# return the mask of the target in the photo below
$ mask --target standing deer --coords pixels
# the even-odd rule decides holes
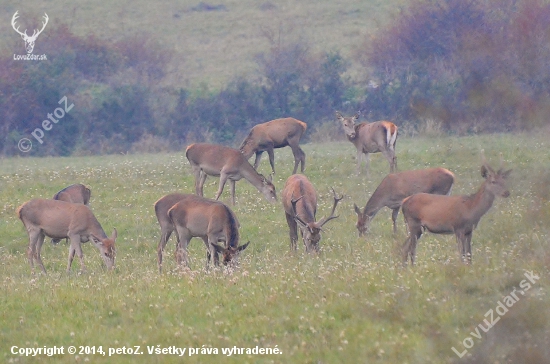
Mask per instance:
[[[197,195],[203,196],[203,186],[208,175],[220,177],[219,188],[214,199],[218,200],[223,191],[226,181],[230,181],[232,205],[235,205],[235,182],[244,178],[259,190],[269,202],[273,203],[277,200],[275,188],[271,180],[271,176],[267,179],[256,171],[239,150],[219,145],[203,143],[195,143],[187,147],[186,152],[186,156],[192,168],[195,178],[195,190]]]
[[[393,233],[397,233],[396,221],[403,199],[414,194],[423,192],[425,193],[443,195],[449,195],[454,181],[454,174],[445,168],[430,168],[428,169],[406,171],[387,175],[376,189],[366,204],[362,211],[354,203],[354,208],[358,218],[356,226],[360,236],[364,235],[368,230],[370,223],[379,210],[385,207],[392,209]]]
[[[91,197],[91,190],[83,184],[73,184],[63,189],[58,192],[53,196],[53,200],[57,200],[81,204],[88,205]],[[51,244],[57,244],[61,239],[51,239]]]
[[[14,30],[19,34],[20,34],[25,43],[25,47],[28,54],[32,53],[34,48],[35,42],[37,38],[42,32],[45,28],[47,24],[49,19],[47,14],[45,13],[43,25],[41,30],[34,29],[32,36],[28,36],[26,32],[19,31],[19,25],[16,29],[16,21],[18,17],[18,11],[16,11],[12,18],[11,24]]]
[[[510,194],[505,184],[505,180],[512,170],[504,171],[500,169],[496,172],[484,162],[481,168],[481,175],[485,180],[477,192],[471,195],[455,196],[445,196],[421,193],[410,196],[403,201],[402,210],[408,229],[409,235],[403,246],[403,263],[407,264],[408,256],[414,266],[417,242],[424,230],[437,234],[455,234],[459,251],[462,260],[466,259],[469,264],[471,260],[471,242],[472,234],[482,216],[490,209],[496,196],[507,198]]]
[[[354,124],[360,115],[360,111],[351,117],[343,117],[340,112],[336,111],[336,117],[341,123],[348,140],[355,145],[357,152],[357,174],[359,174],[361,165],[362,155],[365,154],[367,176],[369,172],[369,162],[370,158],[369,153],[376,153],[381,152],[386,158],[390,165],[390,173],[396,172],[397,166],[397,162],[395,154],[395,146],[398,134],[398,129],[396,125],[388,121],[381,121],[369,123],[365,122]]]
[[[115,257],[115,242],[117,235],[116,228],[109,239],[103,229],[88,206],[55,200],[43,199],[33,199],[21,205],[17,210],[17,215],[23,223],[29,236],[29,246],[27,252],[28,258],[32,271],[34,271],[34,259],[38,262],[43,272],[46,273],[40,254],[45,236],[57,239],[70,238],[70,243],[67,269],[69,273],[75,254],[80,258],[81,272],[85,269],[81,244],[91,240],[99,251],[108,269],[113,269]]]
[[[168,209],[168,215],[176,231],[178,243],[176,257],[178,264],[184,263],[188,267],[188,259],[187,248],[190,241],[193,237],[200,237],[205,243],[207,250],[207,260],[206,264],[207,268],[213,258],[214,265],[219,266],[218,252],[222,254],[224,266],[230,263],[235,263],[236,259],[241,251],[247,248],[249,242],[243,245],[239,246],[239,223],[236,217],[229,207],[220,202],[193,195],[188,195]],[[224,241],[224,246],[217,245],[219,241]]]
[[[300,163],[302,174],[305,169],[305,154],[299,145],[300,140],[307,127],[307,124],[299,120],[292,118],[281,118],[254,126],[240,146],[240,150],[247,160],[255,153],[256,155],[253,169],[257,169],[263,152],[267,151],[273,174],[275,173],[274,164],[274,149],[290,146],[295,160],[293,174],[295,174]]]
[[[338,217],[334,213],[338,203],[343,197],[338,197],[333,188],[334,203],[330,215],[316,222],[315,218],[317,206],[317,193],[311,183],[305,175],[296,174],[289,177],[282,192],[282,200],[288,226],[290,230],[290,246],[291,250],[296,250],[298,237],[297,228],[299,225],[306,251],[307,252],[318,252],[321,235],[322,226],[329,221]]]
[[[163,252],[168,241],[171,235],[175,230],[175,227],[167,212],[177,203],[185,199],[189,199],[197,196],[188,194],[174,193],[164,196],[155,202],[154,206],[157,219],[161,228],[161,237],[157,248],[159,273],[162,273],[162,268]]]

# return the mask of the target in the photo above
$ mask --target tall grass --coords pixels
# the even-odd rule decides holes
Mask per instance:
[[[240,268],[231,273],[222,269],[205,270],[205,245],[197,238],[190,245],[190,271],[178,272],[173,257],[174,237],[166,248],[165,274],[157,273],[156,250],[160,231],[154,215],[153,203],[163,195],[174,191],[193,192],[193,179],[184,154],[124,155],[97,157],[0,159],[0,362],[154,362],[177,362],[374,363],[446,363],[460,360],[451,349],[464,350],[462,343],[502,298],[518,287],[526,271],[534,271],[540,278],[488,333],[482,335],[462,360],[477,362],[548,362],[550,332],[548,278],[550,272],[548,178],[550,147],[547,136],[527,133],[461,137],[399,138],[397,145],[399,170],[439,166],[450,168],[458,177],[452,194],[472,194],[482,182],[479,169],[481,148],[493,166],[498,167],[500,154],[507,168],[515,168],[509,182],[511,197],[496,200],[492,209],[482,219],[473,236],[473,264],[467,267],[460,262],[454,237],[425,234],[419,242],[416,267],[402,268],[397,251],[407,236],[400,216],[398,236],[393,237],[389,209],[379,211],[366,238],[358,238],[352,204],[363,205],[389,169],[382,155],[371,156],[371,179],[355,175],[354,147],[348,142],[303,145],[307,156],[307,174],[319,192],[318,218],[329,213],[332,201],[330,186],[347,197],[336,209],[340,217],[326,225],[319,256],[305,255],[303,247],[295,254],[290,253],[288,231],[281,203],[271,205],[246,181],[237,182],[237,204],[234,209],[241,223],[241,238],[252,243],[242,254]],[[115,226],[118,230],[116,270],[107,274],[98,253],[90,243],[82,245],[88,272],[78,276],[77,260],[70,275],[65,273],[68,248],[63,242],[56,246],[45,242],[42,257],[49,275],[31,275],[26,256],[27,236],[14,211],[21,203],[35,197],[49,197],[62,188],[78,181],[92,188],[91,207],[108,234]],[[40,347],[57,345],[114,348],[141,346],[142,356],[119,355],[112,357],[88,354],[25,358],[10,354],[11,347]],[[217,347],[221,354],[188,356],[148,355],[146,346]],[[291,170],[293,159],[289,149],[276,151],[277,174],[273,181],[280,191]],[[283,354],[222,356],[220,348],[231,347],[277,347]],[[217,188],[217,179],[208,178],[204,194],[212,198]],[[265,158],[259,166],[262,173],[271,171]],[[221,199],[229,203],[229,191],[225,191]]]

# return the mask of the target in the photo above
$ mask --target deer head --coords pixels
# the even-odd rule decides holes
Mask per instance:
[[[337,206],[338,202],[342,200],[344,196],[338,197],[333,188],[332,190],[334,199],[334,203],[330,215],[327,217],[323,218],[317,222],[311,222],[307,223],[302,220],[298,215],[296,211],[296,203],[304,196],[302,196],[297,199],[292,198],[291,201],[292,206],[294,215],[294,218],[301,230],[304,243],[307,252],[319,252],[319,243],[321,236],[322,226],[326,224],[329,221],[338,217],[334,215],[335,210]]]
[[[45,13],[43,25],[41,30],[34,29],[32,36],[28,36],[26,32],[27,30],[23,32],[19,31],[19,25],[16,29],[16,20],[19,16],[18,15],[18,11],[16,11],[12,18],[11,24],[13,28],[17,33],[21,35],[22,38],[25,42],[25,47],[28,54],[32,53],[34,48],[35,42],[37,38],[45,28],[47,24],[49,19],[47,14]]]
[[[350,117],[343,117],[341,113],[337,111],[336,112],[336,117],[338,121],[340,121],[344,129],[345,134],[349,137],[351,138],[355,138],[356,134],[355,127],[355,123],[359,117],[360,115],[360,111],[357,112],[354,116]]]
[[[358,231],[360,237],[364,235],[368,232],[370,221],[372,217],[367,215],[365,211],[361,211],[361,210],[354,202],[354,209],[358,217],[358,220],[356,224]]]
[[[92,234],[91,237],[93,242],[100,251],[102,257],[106,265],[109,270],[114,268],[116,251],[115,248],[115,241],[117,237],[117,231],[115,228],[110,238],[101,239]]]
[[[222,261],[224,265],[227,265],[231,263],[235,263],[238,256],[240,252],[247,248],[250,243],[251,242],[247,242],[247,243],[238,247],[231,247],[231,246],[226,248],[217,244],[212,244],[216,250],[217,252],[222,254]]]
[[[274,186],[272,181],[273,179],[271,173],[267,178],[260,174],[262,182],[262,186],[261,191],[268,200],[272,203],[276,202],[277,201],[276,190],[275,186]]]
[[[506,186],[505,180],[507,179],[512,170],[512,169],[505,171],[502,167],[504,163],[501,153],[500,160],[501,168],[496,172],[488,165],[485,157],[484,150],[481,150],[481,156],[482,160],[481,173],[482,177],[486,179],[485,188],[491,192],[496,196],[504,197],[505,198],[509,197],[510,193]]]

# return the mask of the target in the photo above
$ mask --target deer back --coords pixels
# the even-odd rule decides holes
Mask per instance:
[[[271,145],[275,148],[280,148],[288,145],[288,139],[298,136],[299,140],[307,128],[307,124],[299,120],[290,117],[288,118],[282,118],[273,120],[260,124],[254,126],[242,143],[239,149],[248,160],[256,151],[261,150],[267,145]]]
[[[214,144],[202,143],[195,143],[187,147],[186,152],[186,157],[192,165],[200,166],[205,173],[209,175],[219,176],[222,169],[229,171],[238,171],[245,162],[249,164],[240,151],[236,149],[224,146]]]
[[[292,200],[299,200],[295,203],[296,209],[296,213],[299,218],[308,224],[315,223],[315,218],[317,207],[317,192],[306,176],[300,174],[290,175],[286,182],[282,194],[283,205],[285,212],[289,215],[294,216]]]
[[[65,202],[78,203],[88,205],[91,197],[91,190],[83,184],[73,184],[63,189],[56,193],[53,197],[54,200],[67,201]]]
[[[453,196],[436,195],[423,193],[413,195],[403,201],[402,210],[406,220],[411,219],[420,222],[421,225],[426,227],[429,231],[437,233],[450,233],[458,231],[462,229],[468,229],[476,226],[480,219],[492,206],[495,197],[508,197],[509,193],[505,181],[511,170],[506,171],[500,170],[497,172],[493,171],[489,166],[484,164],[481,169],[481,174],[485,179],[477,192],[471,195]]]

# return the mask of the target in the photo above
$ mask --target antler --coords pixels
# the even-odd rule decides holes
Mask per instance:
[[[45,19],[45,22],[42,23],[43,25],[42,29],[39,31],[38,31],[35,29],[31,38],[36,38],[45,28],[49,20],[49,18],[47,14],[45,12],[45,16],[42,17]]]
[[[45,19],[45,22],[42,22],[43,26],[41,30],[39,32],[36,28],[33,32],[33,35],[29,37],[26,32],[27,30],[26,28],[24,33],[20,31],[19,30],[19,25],[16,29],[16,21],[19,17],[18,12],[17,10],[16,12],[12,18],[12,22],[11,23],[14,30],[22,36],[29,39],[36,39],[42,32],[45,28],[49,20],[47,13],[42,17]]]
[[[293,193],[291,197],[291,201],[294,217],[294,218],[299,224],[303,226],[307,226],[307,223],[306,223],[298,216],[296,208],[296,204],[299,200],[303,198],[303,195],[298,198],[299,199],[293,199]]]
[[[340,216],[334,216],[334,213],[338,203],[340,201],[344,198],[344,194],[340,197],[338,197],[334,189],[331,186],[331,189],[333,193],[334,202],[330,216],[327,217],[322,219],[318,222],[319,227],[321,227],[329,221],[338,217]]]
[[[18,11],[15,11],[17,12],[13,15],[11,23],[12,26],[15,31],[22,36],[24,36],[28,37],[28,35],[26,33],[26,28],[24,33],[23,34],[20,30],[19,32],[19,25],[16,29],[16,19],[19,18],[18,13]]]

